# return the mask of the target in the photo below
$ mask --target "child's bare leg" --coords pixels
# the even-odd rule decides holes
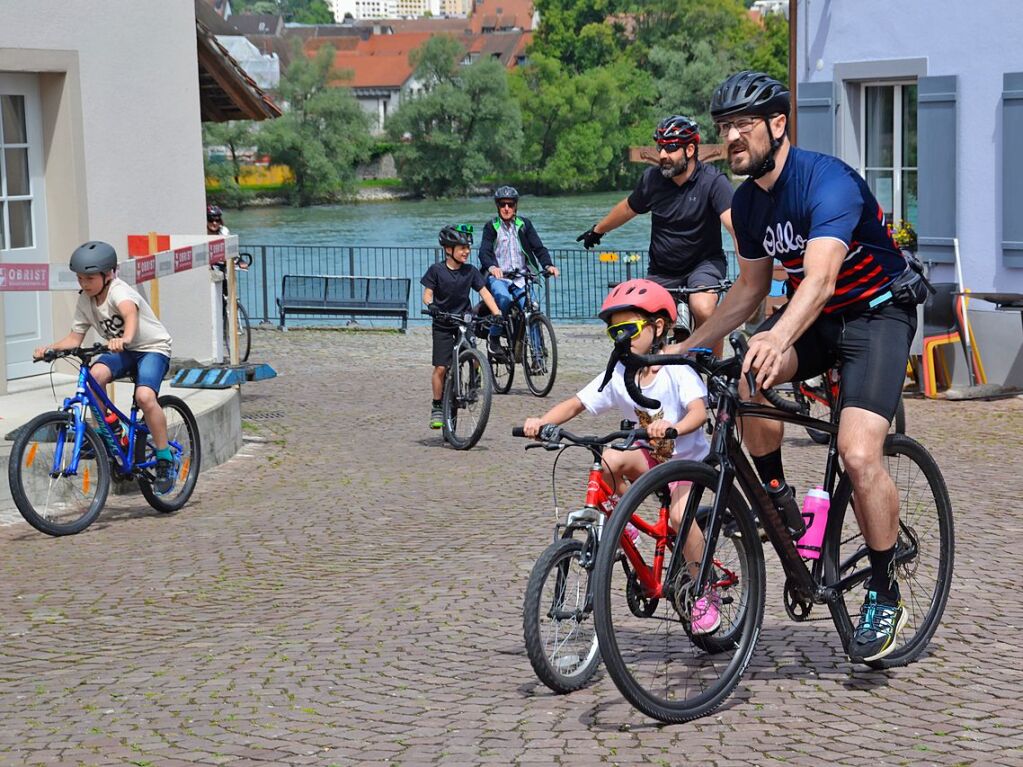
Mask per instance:
[[[166,418],[162,409],[157,400],[157,393],[151,388],[147,386],[137,386],[135,390],[135,400],[144,415],[146,424],[152,436],[157,450],[168,449],[167,425]]]
[[[443,387],[447,366],[434,366],[431,379],[433,398],[435,400],[440,400],[443,395]]]
[[[623,494],[629,483],[633,481],[649,468],[645,457],[639,450],[625,451],[611,449],[605,451],[603,455],[603,478],[617,494]]]
[[[695,579],[699,573],[699,566],[703,556],[705,544],[705,540],[702,530],[695,522],[691,525],[683,545],[682,551],[691,578]],[[691,487],[691,483],[685,482],[673,488],[669,515],[670,523],[676,531],[680,530],[685,509]]]

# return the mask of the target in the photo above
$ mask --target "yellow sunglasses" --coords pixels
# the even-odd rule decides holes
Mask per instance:
[[[636,320],[631,320],[610,325],[606,329],[608,335],[611,340],[616,342],[625,338],[632,339],[636,338],[643,330],[648,325],[654,324],[651,320],[641,319]]]

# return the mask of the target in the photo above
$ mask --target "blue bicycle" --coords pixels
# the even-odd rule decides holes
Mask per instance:
[[[75,395],[66,399],[59,410],[40,414],[22,428],[14,442],[8,468],[11,491],[15,504],[26,521],[39,531],[55,536],[79,533],[95,520],[105,504],[112,479],[135,480],[148,503],[161,513],[181,509],[193,493],[200,468],[201,450],[197,422],[187,405],[180,398],[165,394],[157,399],[167,419],[168,438],[175,469],[175,485],[165,494],[154,491],[156,447],[137,405],[133,400],[130,417],[118,410],[90,373],[91,359],[108,350],[104,345],[96,344],[92,347],[50,351],[40,360],[50,362],[62,357],[74,357],[81,361]],[[116,415],[120,428],[104,420],[104,411]]]

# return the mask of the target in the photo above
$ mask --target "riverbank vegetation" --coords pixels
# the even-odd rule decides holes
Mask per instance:
[[[356,166],[385,151],[391,153],[404,191],[434,197],[462,195],[494,179],[510,181],[535,194],[551,194],[626,188],[634,181],[638,169],[628,162],[628,147],[649,144],[653,126],[664,115],[682,112],[698,120],[706,143],[715,143],[707,108],[713,88],[732,72],[749,67],[762,70],[787,81],[787,22],[783,15],[752,19],[743,0],[533,0],[541,20],[525,64],[509,71],[491,58],[461,66],[462,46],[453,38],[438,34],[411,55],[416,79],[425,88],[420,96],[405,99],[388,121],[384,138],[372,139],[366,117],[347,89],[326,87],[344,74],[330,71],[334,50],[325,45],[313,60],[297,54],[281,82],[281,98],[289,106],[286,114],[255,129],[213,126],[206,129],[206,142],[235,147],[247,138],[274,162],[290,165],[296,178],[288,199],[298,205],[335,200],[353,193]],[[237,184],[237,163],[232,159],[206,169],[218,181],[217,197],[227,204],[242,203],[245,193]]]

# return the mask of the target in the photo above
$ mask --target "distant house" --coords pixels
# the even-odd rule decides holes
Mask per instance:
[[[812,3],[802,0],[797,5],[797,144],[837,155],[858,170],[872,187],[889,221],[908,220],[917,231],[920,256],[932,266],[932,280],[956,283],[954,243],[958,241],[965,289],[1023,294],[1023,58],[1020,54],[1023,14],[1004,2],[996,12],[949,0],[910,1],[866,0],[856,3]],[[1023,384],[1020,316],[1015,312],[977,311],[978,345],[991,378]],[[974,300],[971,310],[994,306]]]
[[[109,241],[125,257],[127,234],[154,231],[183,234],[204,232],[205,197],[200,119],[264,119],[280,112],[217,43],[207,23],[224,20],[206,3],[139,3],[134,0],[107,0],[100,15],[92,5],[61,0],[5,4],[0,32],[0,145],[7,169],[0,190],[0,264],[65,264],[76,245],[92,239]],[[63,335],[70,326],[75,292],[0,292],[0,395],[8,390],[8,381],[42,372],[30,362],[32,349]],[[213,331],[208,276],[199,270],[178,275],[162,286],[162,317],[175,337],[174,356],[211,359]]]

